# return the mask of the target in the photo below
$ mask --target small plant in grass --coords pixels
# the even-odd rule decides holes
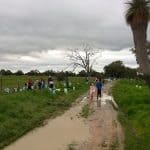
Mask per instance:
[[[91,110],[89,104],[87,104],[83,106],[80,114],[82,117],[86,118],[91,114]]]
[[[71,143],[70,145],[69,143],[67,150],[76,150],[77,144],[78,143]]]
[[[119,143],[118,142],[117,138],[110,144],[109,149],[110,150],[118,150]]]

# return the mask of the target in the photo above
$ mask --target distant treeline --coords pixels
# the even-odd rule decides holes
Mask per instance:
[[[23,75],[36,76],[44,76],[42,75],[46,76],[50,76],[48,75],[53,76],[61,76],[59,77],[64,76],[75,76],[86,77],[87,75],[86,71],[83,70],[78,73],[76,73],[69,71],[59,71],[49,70],[42,72],[41,72],[38,70],[32,70],[26,73],[25,73],[21,70],[19,70],[15,72],[13,72],[10,70],[1,69],[0,71],[0,75],[15,75],[19,76]],[[93,76],[100,76],[104,74],[93,70],[92,70],[90,75]]]
[[[122,61],[115,61],[111,63],[110,64],[105,66],[104,69],[104,73],[95,71],[96,70],[91,69],[89,75],[93,77],[99,77],[116,78],[133,78],[137,77],[137,69],[133,69],[125,66]],[[47,76],[52,75],[50,76],[55,76],[61,79],[63,77],[70,76],[74,76],[87,77],[87,74],[85,70],[80,71],[79,73],[75,73],[70,71],[59,71],[49,70],[42,72],[41,72],[38,70],[32,70],[26,73],[25,73],[21,70],[19,70],[15,72],[13,72],[9,70],[2,69],[1,71],[0,69],[0,75],[21,75],[38,76]]]

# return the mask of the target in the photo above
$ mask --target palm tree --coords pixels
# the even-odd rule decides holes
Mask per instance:
[[[132,0],[128,2],[127,1],[128,8],[126,14],[126,20],[128,24],[131,28],[132,29],[134,42],[136,55],[137,62],[139,63],[139,67],[141,72],[146,75],[150,75],[150,63],[148,59],[147,48],[146,49],[147,33],[148,23],[150,19],[150,0]]]

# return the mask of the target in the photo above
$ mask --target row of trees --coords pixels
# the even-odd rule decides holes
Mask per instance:
[[[0,74],[3,75],[24,75],[35,76],[44,75],[49,76],[49,75],[58,77],[61,81],[61,78],[63,81],[63,77],[70,76],[74,76],[87,77],[89,75],[93,77],[104,77],[121,78],[132,78],[136,77],[137,73],[137,69],[132,69],[128,67],[124,66],[123,62],[121,61],[117,61],[110,63],[111,64],[105,66],[104,69],[104,73],[101,73],[94,70],[90,70],[90,74],[85,70],[80,71],[78,74],[76,74],[70,71],[57,71],[57,72],[52,70],[48,70],[43,72],[41,72],[37,70],[32,70],[26,73],[22,73],[24,72],[20,70],[14,73],[9,70],[3,70],[5,69],[0,70]]]
[[[43,75],[47,76],[51,75],[52,76],[56,76],[58,74],[72,76],[76,76],[76,74],[70,71],[64,71],[66,72],[61,71],[57,71],[57,72],[52,70],[48,70],[43,72],[41,72],[38,70],[32,70],[26,73],[25,73],[21,70],[15,71],[17,72],[12,72],[11,70],[7,70],[4,69],[0,70],[0,75],[25,75],[34,76]]]
[[[21,70],[19,70],[13,73],[11,70],[6,70],[2,69],[1,71],[0,69],[0,75],[22,75],[37,76],[43,76],[41,75],[50,76],[48,75],[55,76],[61,76],[59,77],[63,76],[61,77],[66,76],[76,76],[87,77],[87,72],[84,70],[82,70],[77,74],[70,71],[57,71],[57,72],[52,70],[48,70],[43,72],[41,72],[38,70],[32,70],[26,73],[25,73]],[[100,73],[94,70],[92,70],[90,74],[90,76],[100,76],[103,74],[101,73]]]

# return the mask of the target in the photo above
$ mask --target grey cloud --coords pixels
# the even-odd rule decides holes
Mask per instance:
[[[0,52],[3,53],[9,52],[10,53],[28,53],[31,51],[40,51],[50,49],[66,48],[80,45],[84,41],[95,44],[98,48],[112,49],[119,50],[132,45],[132,36],[129,28],[126,24],[124,18],[124,3],[119,0],[112,2],[109,0],[75,0],[54,0],[56,1],[48,0],[15,0],[11,1],[7,0],[0,0],[3,5],[0,6]]]
[[[10,69],[13,71],[19,70],[20,69],[26,72],[30,70],[37,69],[41,71],[48,70],[48,69],[59,70],[73,70],[72,66],[70,66],[70,62],[68,59],[64,58],[65,54],[62,50],[56,50],[52,51],[50,50],[46,52],[44,51],[40,53],[40,52],[33,53],[35,52],[33,52],[29,54],[31,56],[26,55],[22,56],[21,54],[12,54],[12,57],[9,56],[11,55],[3,55],[4,61],[1,61],[0,66],[0,68],[9,69]],[[99,58],[97,58],[97,62],[94,64],[93,68],[97,70],[98,71],[102,71],[104,66],[114,61],[119,60],[123,61],[125,65],[136,68],[137,66],[134,55],[127,49],[125,49],[121,51],[115,51],[107,50],[103,51]],[[79,70],[83,68],[78,68]],[[7,61],[4,60],[7,59]],[[1,56],[0,59],[2,58]],[[109,53],[109,57],[108,55]]]
[[[124,1],[116,0],[112,1],[108,0],[0,0],[1,5],[0,6],[0,68],[16,70],[23,68],[26,71],[33,69],[45,70],[50,69],[61,70],[66,67],[64,57],[58,59],[49,55],[49,58],[42,58],[41,55],[43,51],[48,52],[48,50],[64,50],[68,48],[76,47],[80,46],[84,42],[91,43],[96,47],[102,49],[108,49],[111,51],[120,50],[129,47],[133,45],[132,33],[130,27],[126,23],[124,17],[125,8]],[[101,71],[103,66],[114,60],[109,58],[109,60],[105,59],[101,64],[98,64],[97,68],[101,67]],[[130,66],[135,66],[136,64],[135,60],[132,57],[131,60],[125,60],[126,64]],[[34,59],[38,59],[36,62],[22,59],[22,56],[29,56]],[[150,41],[150,26],[148,32],[148,38]]]

